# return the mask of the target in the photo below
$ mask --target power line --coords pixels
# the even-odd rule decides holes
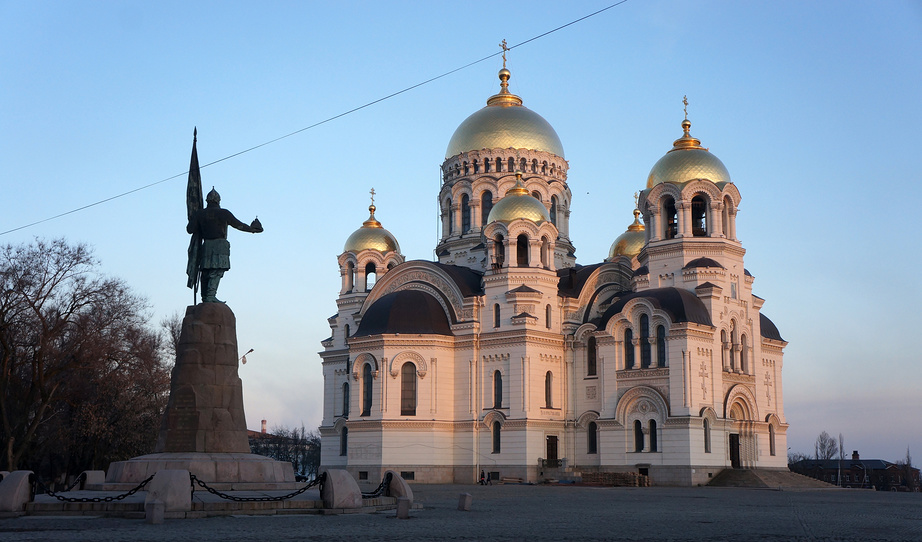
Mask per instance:
[[[489,55],[403,89],[328,118],[305,127],[229,155],[200,166],[200,170],[293,136],[343,117],[443,78],[497,56],[503,54],[503,50]],[[12,229],[0,232],[0,236],[21,230],[84,210],[187,175],[188,171],[180,173],[86,205]],[[621,0],[606,7],[514,45],[507,47],[507,50],[515,49],[611,9],[627,2],[629,0]]]

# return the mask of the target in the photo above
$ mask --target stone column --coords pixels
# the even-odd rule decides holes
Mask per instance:
[[[708,224],[710,231],[708,235],[711,237],[724,237],[722,214],[722,204],[718,202],[716,203],[711,203],[710,208],[710,214],[708,220]]]

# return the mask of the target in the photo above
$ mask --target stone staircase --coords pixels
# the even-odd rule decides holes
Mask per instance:
[[[834,485],[789,471],[783,470],[751,469],[724,469],[707,484],[711,487],[738,487],[761,488],[837,488]]]

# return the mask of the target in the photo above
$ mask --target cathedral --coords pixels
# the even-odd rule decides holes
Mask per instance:
[[[633,223],[615,239],[605,261],[578,265],[569,227],[572,196],[563,146],[553,127],[507,87],[512,74],[504,67],[499,73],[500,91],[460,124],[449,141],[441,169],[441,237],[435,249],[437,261],[406,260],[395,237],[376,219],[373,201],[368,219],[347,238],[338,262],[343,284],[336,301],[338,312],[328,319],[333,335],[322,342],[323,377],[322,468],[345,468],[359,480],[377,481],[389,468],[418,483],[474,483],[482,475],[533,482],[590,473],[633,472],[648,475],[655,485],[702,485],[725,468],[787,469],[786,434],[781,381],[784,341],[775,325],[760,311],[765,300],[751,293],[755,278],[744,266],[745,251],[735,232],[741,194],[723,163],[693,136],[687,116],[681,123],[682,134],[652,167],[637,200]]]

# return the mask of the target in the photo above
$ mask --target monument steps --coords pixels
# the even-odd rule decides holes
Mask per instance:
[[[761,488],[837,488],[828,483],[785,470],[753,469],[731,469],[722,469],[707,485],[711,487],[738,487]]]

